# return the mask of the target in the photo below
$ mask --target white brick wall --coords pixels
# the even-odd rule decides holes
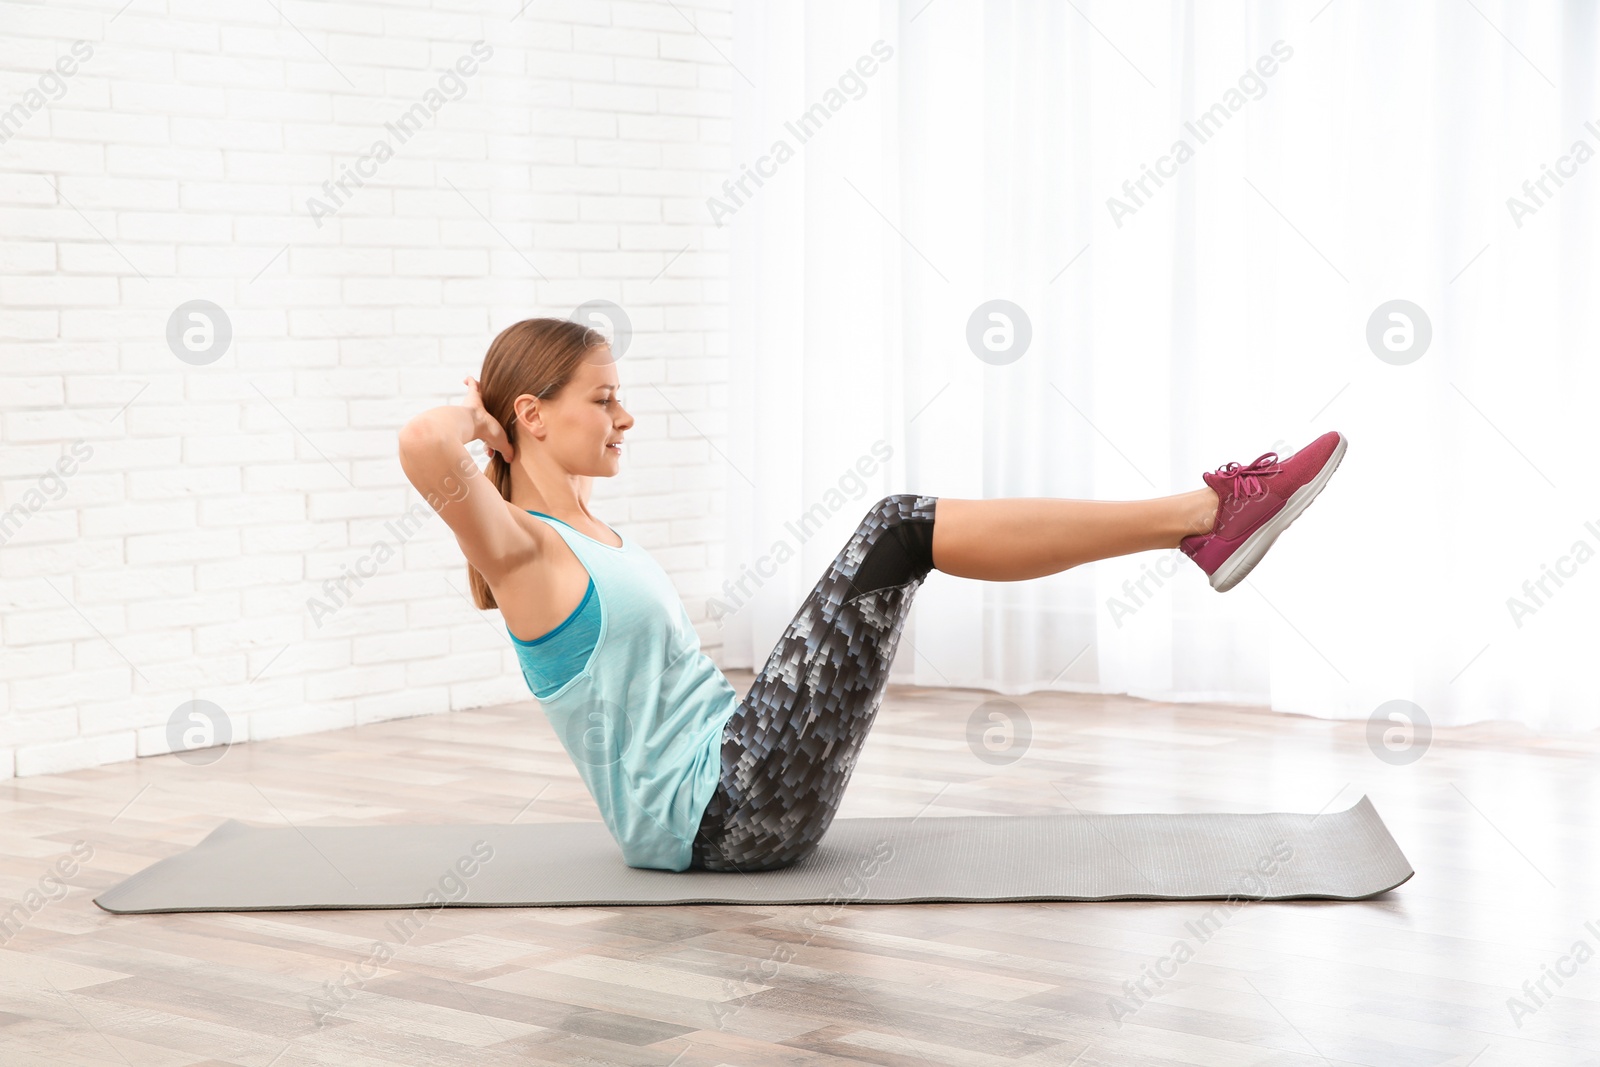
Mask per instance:
[[[397,428],[424,407],[454,402],[496,331],[528,315],[568,315],[582,301],[604,297],[625,306],[637,331],[619,369],[636,425],[622,477],[595,485],[596,511],[647,546],[673,575],[715,659],[717,627],[703,619],[721,532],[720,460],[700,432],[719,434],[726,367],[726,242],[705,213],[705,197],[729,175],[731,0],[535,0],[518,15],[518,1],[212,3],[207,0],[0,0],[0,710],[0,777],[56,772],[171,751],[166,724],[185,701],[210,700],[225,711],[239,741],[529,698],[499,616],[472,608],[456,542],[404,479],[395,457]],[[179,361],[165,337],[175,307],[199,298],[221,306],[233,328],[230,349],[207,366]],[[318,625],[307,605],[328,580],[354,569],[381,542],[396,553]],[[387,130],[478,42],[493,54],[442,83],[443,106],[404,141]],[[307,206],[383,138],[395,149],[319,221]],[[409,511],[423,520],[414,535],[400,529]]]

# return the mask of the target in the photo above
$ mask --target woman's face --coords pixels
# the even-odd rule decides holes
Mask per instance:
[[[620,471],[623,433],[635,423],[621,403],[616,365],[609,344],[593,347],[572,378],[557,397],[539,403],[538,408],[545,431],[542,443],[548,454],[572,475],[611,477]],[[523,428],[524,440],[531,430]],[[528,404],[524,410],[531,413],[532,405]]]

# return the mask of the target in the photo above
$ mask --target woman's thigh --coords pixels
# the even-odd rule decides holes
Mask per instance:
[[[836,812],[880,702],[914,594],[932,567],[932,534],[936,497],[897,493],[875,503],[803,603],[724,730],[720,779],[694,841],[693,867],[714,870],[766,870],[791,865],[816,848]]]

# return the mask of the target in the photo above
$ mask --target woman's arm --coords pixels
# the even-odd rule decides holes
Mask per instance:
[[[464,445],[479,438],[509,463],[514,452],[501,425],[484,411],[476,382],[468,377],[469,394],[464,404],[435,407],[413,418],[399,431],[399,458],[406,477],[453,531],[468,562],[491,584],[538,554],[538,541],[517,521],[512,507],[474,461]]]

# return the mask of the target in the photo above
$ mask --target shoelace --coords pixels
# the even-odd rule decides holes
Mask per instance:
[[[1259,476],[1280,472],[1281,468],[1276,452],[1268,452],[1260,456],[1249,465],[1243,465],[1236,462],[1229,462],[1212,473],[1219,477],[1231,480],[1230,495],[1242,497],[1248,499],[1266,491]]]

